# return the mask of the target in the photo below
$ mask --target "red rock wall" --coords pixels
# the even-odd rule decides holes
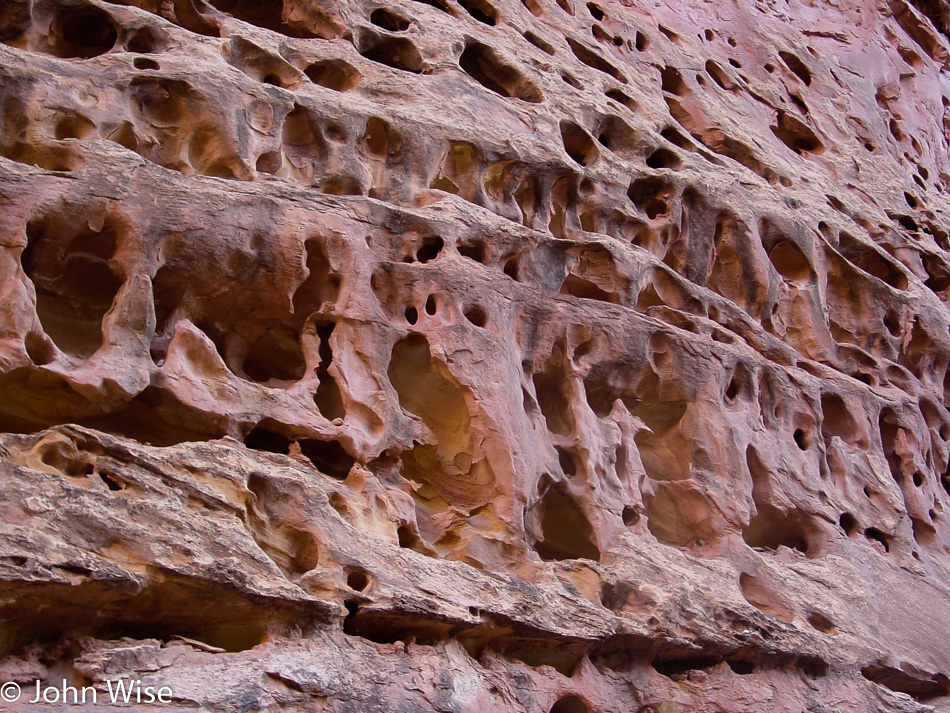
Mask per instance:
[[[950,710],[950,312],[948,7],[940,0],[835,3],[760,1],[672,4],[565,0],[5,0],[0,14],[0,676],[24,690],[5,710],[32,711],[33,686],[95,686],[99,702],[61,710],[105,710],[107,682],[123,677],[174,691],[174,710],[326,712],[708,713]]]

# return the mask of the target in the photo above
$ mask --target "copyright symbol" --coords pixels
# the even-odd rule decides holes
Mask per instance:
[[[11,702],[17,701],[21,694],[20,686],[14,682],[8,682],[0,686],[0,696],[4,701]]]

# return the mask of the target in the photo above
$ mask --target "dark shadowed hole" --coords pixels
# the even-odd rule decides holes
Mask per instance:
[[[592,68],[604,73],[623,83],[627,83],[626,77],[621,73],[619,69],[602,57],[596,52],[588,48],[584,45],[567,36],[567,41],[574,54],[578,60]]]
[[[787,281],[804,281],[810,279],[813,273],[810,263],[801,248],[795,243],[788,239],[782,239],[773,245],[768,254],[770,260],[778,273]]]
[[[147,54],[157,52],[164,48],[165,43],[160,35],[158,35],[151,27],[142,27],[126,40],[125,45],[125,49],[129,52],[139,54]]]
[[[828,664],[824,661],[817,657],[805,656],[799,662],[799,667],[806,678],[815,679],[825,677],[828,673]]]
[[[607,292],[591,282],[570,273],[563,283],[559,291],[562,294],[572,295],[577,297],[602,301],[612,303],[619,303],[618,295]]]
[[[414,0],[421,4],[425,4],[430,6],[441,11],[451,15],[456,15],[450,8],[448,4],[442,0]]]
[[[99,9],[90,7],[63,13],[54,24],[54,32],[57,25],[62,42],[54,43],[53,51],[57,56],[65,58],[90,58],[106,53],[114,47],[117,39],[117,32],[109,15]]]
[[[425,554],[425,544],[414,529],[407,524],[402,524],[397,529],[398,542],[400,547],[417,551]]]
[[[458,246],[458,252],[462,256],[480,263],[485,263],[486,257],[486,248],[485,243],[478,242],[470,244],[462,244]]]
[[[677,154],[670,150],[661,148],[656,150],[647,158],[646,163],[648,167],[655,169],[668,169],[675,170],[681,167],[681,160]]]
[[[599,152],[592,137],[581,127],[569,121],[560,121],[560,129],[562,140],[566,153],[576,162],[582,166],[589,166],[598,158]]]
[[[343,627],[344,634],[352,635],[357,635],[354,629],[354,620],[359,611],[359,602],[354,600],[348,600],[344,602],[344,606],[347,612],[347,616],[344,618]]]
[[[808,623],[815,629],[824,633],[833,633],[837,631],[836,625],[826,616],[818,612],[813,611],[808,614],[807,619]]]
[[[633,99],[619,89],[610,89],[605,92],[605,96],[619,103],[632,111],[637,111],[638,106],[634,99]]]
[[[110,262],[117,247],[117,233],[108,227],[99,233],[83,233],[65,241],[61,231],[49,225],[31,222],[27,227],[28,246],[20,256],[21,267],[34,284],[36,299],[36,312],[45,333],[59,349],[71,355],[84,358],[93,354],[103,343],[102,324],[122,284],[121,280],[114,274]]]
[[[667,37],[671,42],[678,43],[679,41],[679,35],[670,29],[662,25],[658,25],[659,31]]]
[[[632,202],[652,220],[669,212],[668,194],[671,189],[671,184],[663,177],[646,176],[635,180],[630,184],[627,193]]]
[[[623,508],[622,516],[623,521],[626,526],[632,526],[637,524],[640,519],[640,514],[636,508],[629,506]]]
[[[474,325],[483,328],[487,325],[488,318],[487,313],[484,309],[476,305],[472,305],[465,308],[463,313],[466,319]]]
[[[143,70],[159,70],[160,67],[159,63],[151,59],[142,57],[138,57],[133,60],[133,65],[136,69]]]
[[[690,141],[690,140],[674,127],[666,127],[661,132],[661,136],[672,144],[680,148],[687,150],[695,150],[695,146]]]
[[[252,449],[257,450],[280,454],[289,454],[289,450],[290,440],[284,436],[260,427],[255,427],[244,439],[245,446]]]
[[[414,307],[408,307],[405,311],[404,315],[407,322],[411,325],[417,324],[418,318],[418,310]]]
[[[547,561],[583,558],[599,561],[600,551],[595,542],[593,528],[583,511],[571,495],[557,487],[550,487],[539,505],[541,509],[541,524],[543,539],[535,544],[535,549],[542,559]]]
[[[849,408],[841,397],[833,393],[826,393],[821,395],[822,420],[821,427],[822,435],[827,438],[838,437],[850,442],[859,437],[859,429]]]
[[[906,229],[912,232],[917,232],[919,228],[918,224],[909,216],[903,215],[898,218],[899,224]]]
[[[770,128],[774,135],[782,141],[786,146],[799,155],[822,153],[824,149],[822,142],[810,127],[793,116],[780,110],[777,115],[777,123]]]
[[[574,477],[577,473],[577,467],[573,457],[567,450],[558,446],[555,446],[558,456],[559,464],[562,470],[568,477]]]
[[[806,535],[804,523],[797,517],[784,514],[773,507],[763,504],[759,508],[758,514],[750,520],[749,526],[742,532],[743,538],[748,545],[774,551],[783,546],[808,554],[808,541]]]
[[[679,70],[673,67],[667,66],[661,71],[661,86],[663,91],[679,96],[684,96],[690,92]]]
[[[584,90],[586,88],[584,86],[578,79],[568,72],[562,71],[560,75],[563,81],[576,89],[580,90]]]
[[[812,76],[811,72],[801,59],[797,56],[787,51],[780,51],[779,56],[789,69],[808,87],[812,81]]]
[[[367,59],[402,71],[419,74],[423,71],[424,63],[418,48],[406,37],[383,36],[373,31],[362,31],[358,45],[359,53]]]
[[[385,8],[378,8],[371,13],[370,22],[375,25],[389,31],[398,32],[407,30],[411,24],[409,20]]]
[[[892,538],[878,529],[873,527],[870,527],[864,530],[864,534],[868,539],[876,541],[883,545],[885,552],[890,552],[890,541]]]
[[[569,695],[558,700],[550,709],[550,713],[590,713],[590,708],[582,698],[573,695]]]
[[[353,569],[348,572],[347,577],[347,586],[356,591],[364,592],[369,585],[369,578],[366,572],[360,569]]]
[[[247,377],[259,383],[265,383],[273,379],[284,381],[297,381],[304,376],[306,365],[297,332],[287,329],[273,329],[268,331],[253,343],[246,356],[242,368]]]
[[[469,15],[480,22],[490,26],[496,25],[498,14],[496,9],[489,3],[485,0],[458,0],[459,4],[467,11]]]
[[[794,432],[793,437],[796,443],[800,450],[805,451],[809,447],[807,441],[805,432],[801,429],[796,429]]]
[[[335,326],[334,322],[317,326],[317,333],[320,339],[319,353],[320,363],[316,372],[319,382],[317,390],[314,396],[314,401],[322,415],[328,420],[332,420],[345,417],[346,413],[342,394],[335,378],[328,372],[333,359],[332,348],[329,341]]]
[[[843,513],[839,518],[839,526],[849,537],[857,533],[859,529],[859,525],[855,517],[849,513]]]
[[[277,151],[263,153],[258,157],[255,168],[259,173],[263,173],[273,175],[281,168],[283,161],[283,157],[281,153]]]
[[[685,657],[652,662],[652,667],[659,673],[665,676],[681,675],[693,670],[701,670],[713,667],[718,665],[722,662],[722,658],[710,657]]]
[[[69,113],[61,117],[56,125],[54,135],[57,140],[76,139],[85,139],[90,137],[95,133],[96,125],[88,118],[79,114],[73,113]]]
[[[553,56],[556,52],[556,48],[533,32],[527,31],[523,33],[524,38],[530,43],[547,54]]]
[[[331,477],[339,479],[345,479],[355,462],[354,458],[348,454],[340,443],[336,441],[322,441],[314,439],[304,439],[299,441],[302,454],[309,459],[318,470]]]
[[[739,675],[747,675],[752,674],[755,670],[755,664],[745,661],[727,659],[726,662],[730,669],[735,673]]]
[[[590,14],[595,20],[600,21],[604,20],[605,14],[604,10],[594,3],[589,1],[587,4],[587,8]]]
[[[459,67],[484,87],[504,97],[511,97],[534,103],[543,102],[543,96],[540,91],[519,69],[503,60],[493,48],[475,41],[468,41],[459,59]]]
[[[110,491],[119,491],[123,490],[127,487],[126,484],[117,478],[107,473],[100,471],[99,474],[100,479],[106,484]]]
[[[361,76],[358,70],[347,62],[340,60],[330,59],[320,61],[312,64],[304,71],[305,75],[315,84],[340,92],[344,92],[355,88],[359,82]]]
[[[912,675],[898,668],[873,664],[861,668],[862,675],[869,680],[896,692],[904,693],[919,701],[925,701],[946,696],[950,691],[950,681],[944,674],[936,674],[928,677]]]
[[[725,392],[725,396],[728,401],[734,401],[738,394],[738,387],[735,379],[732,379],[729,384]]]
[[[421,263],[426,263],[436,259],[441,253],[445,243],[441,237],[433,236],[425,239],[422,245],[417,252],[416,259]]]

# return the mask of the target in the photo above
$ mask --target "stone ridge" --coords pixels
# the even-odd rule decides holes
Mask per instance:
[[[4,0],[0,21],[0,681],[23,684],[24,697],[0,710],[27,711],[34,684],[96,686],[99,702],[60,709],[103,711],[107,682],[122,677],[174,691],[173,708],[205,711],[535,713],[950,712],[950,200],[950,41],[944,0],[826,3],[811,0],[660,3],[590,0]]]

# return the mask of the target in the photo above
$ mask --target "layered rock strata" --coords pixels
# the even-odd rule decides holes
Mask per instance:
[[[948,7],[939,0],[833,3],[753,0],[669,5],[595,0],[6,0],[0,13],[0,680],[24,686],[11,711],[33,710],[31,685],[93,687],[99,702],[51,710],[120,710],[106,700],[107,682],[123,679],[174,691],[169,710],[334,712],[702,713],[950,710],[950,311]]]

